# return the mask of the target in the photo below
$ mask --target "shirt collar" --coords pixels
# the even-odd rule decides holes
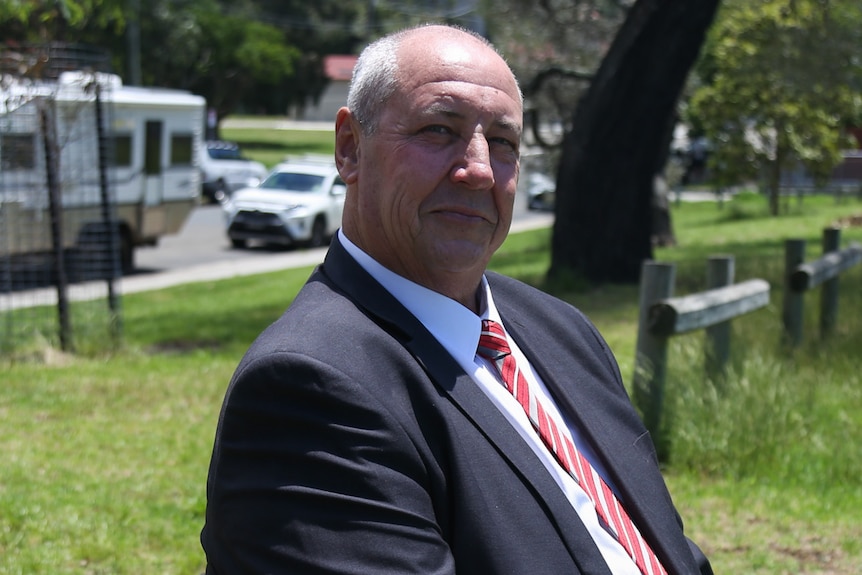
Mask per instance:
[[[432,335],[457,361],[463,365],[473,362],[481,333],[481,319],[492,319],[499,322],[500,318],[492,298],[490,287],[484,274],[480,286],[480,305],[483,315],[477,315],[457,301],[409,280],[387,269],[349,240],[343,232],[339,230],[339,240],[351,256],[377,281],[414,315]]]

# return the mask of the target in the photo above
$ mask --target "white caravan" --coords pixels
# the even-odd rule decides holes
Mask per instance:
[[[123,271],[133,268],[133,249],[142,245],[155,245],[162,235],[177,233],[200,198],[200,171],[196,164],[197,151],[202,141],[205,99],[185,91],[124,86],[117,75],[65,71],[55,82],[38,82],[4,78],[0,85],[0,257],[51,251],[57,247],[52,242],[49,184],[53,180],[61,205],[63,248],[91,246],[98,231],[107,229],[108,218],[113,222]],[[101,156],[110,158],[103,172],[100,168],[95,99],[97,82],[102,103],[102,130],[110,147]],[[106,213],[101,200],[106,188],[114,206]],[[53,157],[56,168],[49,179],[46,158]],[[57,150],[53,155],[47,153],[48,148]],[[45,146],[53,140],[57,146]]]

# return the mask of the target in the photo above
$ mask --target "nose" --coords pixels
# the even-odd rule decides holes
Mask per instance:
[[[491,162],[489,143],[483,134],[477,133],[468,141],[463,157],[459,158],[452,172],[452,179],[456,182],[475,190],[488,189],[494,186],[495,182],[494,174]]]

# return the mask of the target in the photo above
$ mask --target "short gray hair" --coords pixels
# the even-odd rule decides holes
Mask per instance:
[[[368,135],[375,131],[383,106],[396,90],[398,81],[398,59],[397,52],[406,31],[402,31],[381,38],[370,44],[362,51],[354,67],[347,100],[348,107],[362,127],[362,132]]]
[[[362,132],[366,135],[372,134],[376,129],[385,104],[398,88],[399,76],[398,52],[404,38],[414,31],[435,24],[423,24],[389,34],[369,44],[361,53],[354,67],[347,100],[347,105],[362,127]],[[451,30],[466,33],[473,37],[502,56],[488,40],[473,31],[456,26],[447,25]]]

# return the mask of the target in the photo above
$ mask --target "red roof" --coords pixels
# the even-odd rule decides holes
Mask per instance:
[[[329,55],[324,57],[324,72],[327,78],[331,80],[337,80],[350,81],[353,68],[358,58],[356,55]]]

